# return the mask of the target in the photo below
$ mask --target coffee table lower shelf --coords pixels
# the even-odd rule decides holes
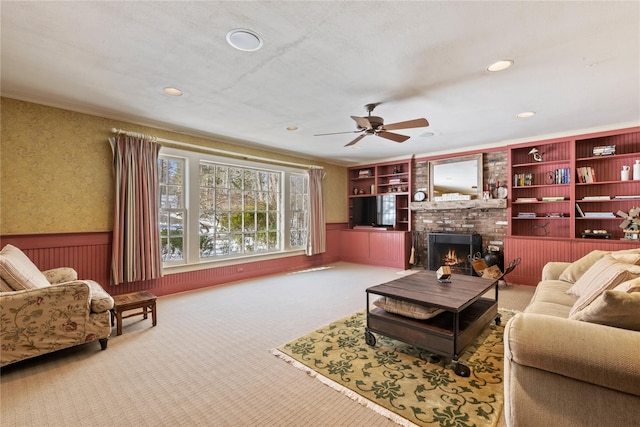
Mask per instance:
[[[481,298],[459,313],[445,312],[431,319],[425,320],[418,320],[390,313],[378,308],[368,310],[367,317],[367,327],[365,331],[365,338],[368,345],[375,345],[375,337],[370,332],[374,332],[432,352],[440,356],[450,357],[456,365],[456,373],[465,377],[464,371],[469,369],[464,366],[458,367],[457,361],[464,349],[476,339],[484,328],[493,320],[500,325],[500,317],[497,310],[497,300]],[[459,331],[455,330],[455,315],[459,315]]]

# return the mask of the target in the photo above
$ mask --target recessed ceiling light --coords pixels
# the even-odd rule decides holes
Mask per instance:
[[[165,87],[163,90],[165,94],[172,96],[182,96],[183,94],[184,93],[180,90],[176,88],[172,87]]]
[[[263,44],[262,38],[256,33],[250,30],[246,29],[233,29],[226,34],[226,39],[231,46],[239,50],[244,51],[255,51],[261,48]]]
[[[537,113],[530,111],[526,112],[524,112],[517,114],[516,118],[528,118],[533,116]]]
[[[435,133],[431,131],[427,131],[419,135],[419,137],[431,137],[435,136]]]
[[[495,62],[487,67],[487,71],[491,72],[495,72],[502,71],[510,67],[514,64],[514,60],[502,60]]]
[[[296,126],[288,126],[286,129],[289,131],[294,131],[298,130],[298,127]]]

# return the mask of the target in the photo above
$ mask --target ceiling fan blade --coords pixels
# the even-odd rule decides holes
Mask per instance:
[[[346,147],[354,145],[367,135],[368,134],[364,133],[363,134],[359,136],[353,140],[349,143],[344,146]]]
[[[391,140],[396,142],[401,143],[405,141],[411,137],[403,135],[402,135],[394,133],[382,131],[376,133],[377,136]]]
[[[385,125],[383,126],[383,130],[392,130],[412,128],[425,127],[429,126],[427,119],[423,118],[419,118],[421,119],[417,119],[401,122]]]
[[[369,121],[366,117],[362,117],[352,116],[351,117],[357,124],[360,128],[365,129],[371,129],[372,127],[371,123]]]
[[[353,131],[339,132],[330,133],[316,134],[312,136],[319,136],[334,135],[341,134],[354,133],[358,133],[363,131],[361,130],[357,130]]]

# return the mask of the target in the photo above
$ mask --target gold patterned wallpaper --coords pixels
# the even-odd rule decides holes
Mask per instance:
[[[113,186],[111,163],[112,155],[107,139],[112,136],[110,129],[114,127],[155,135],[162,138],[285,161],[323,166],[325,170],[325,219],[327,223],[346,222],[346,168],[329,164],[242,147],[225,143],[60,109],[3,97],[0,101],[1,112],[0,135],[0,235],[103,231],[112,230]]]

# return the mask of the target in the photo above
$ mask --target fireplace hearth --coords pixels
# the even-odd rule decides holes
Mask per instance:
[[[475,273],[470,261],[470,255],[478,253],[482,251],[482,235],[476,234],[427,233],[428,269],[435,271],[441,266],[445,265],[450,267],[453,273],[458,274],[474,275]]]

